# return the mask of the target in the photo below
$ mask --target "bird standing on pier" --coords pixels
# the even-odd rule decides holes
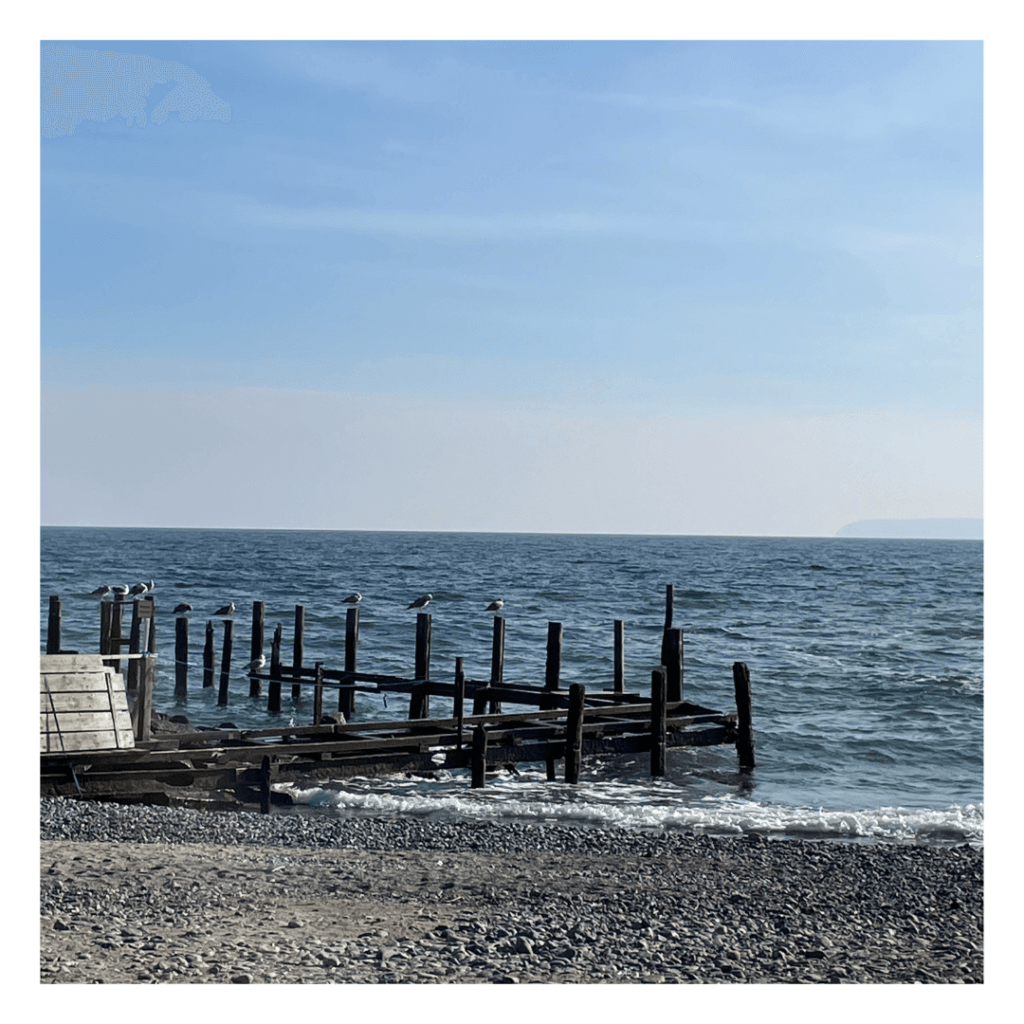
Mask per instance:
[[[111,592],[117,597],[124,597],[128,595],[129,591],[129,587],[126,585],[118,585],[110,588]]]
[[[261,654],[260,656],[246,664],[243,668],[243,671],[250,672],[255,672],[263,668],[266,664],[266,656]]]
[[[496,613],[502,609],[504,603],[502,599],[497,599],[490,603],[485,610],[489,612],[494,612]]]
[[[147,592],[148,588],[145,583],[137,583],[130,588],[129,593],[136,596],[141,595]]]
[[[152,579],[146,584],[147,592],[152,592],[155,588],[155,583]]]
[[[431,602],[432,598],[432,594],[425,594],[412,602],[408,605],[408,609],[419,609],[423,608]]]
[[[354,605],[358,604],[362,599],[362,594],[355,592],[343,599],[343,603]]]
[[[100,597],[101,599],[107,594],[111,592],[111,588],[107,585],[103,585],[91,592],[91,595]]]
[[[213,614],[217,616],[229,616],[234,614],[236,607],[233,602],[215,611]]]
[[[180,603],[174,608],[173,613],[178,615],[183,614],[187,614],[193,610],[193,606],[188,603]]]

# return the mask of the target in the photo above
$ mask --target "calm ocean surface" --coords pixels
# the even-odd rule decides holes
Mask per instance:
[[[491,817],[774,835],[917,842],[983,842],[983,544],[951,541],[295,531],[59,528],[42,529],[40,609],[43,645],[49,594],[62,596],[65,649],[98,652],[99,608],[89,592],[98,586],[156,580],[158,662],[155,710],[187,714],[195,724],[265,727],[310,719],[311,697],[295,708],[287,699],[280,719],[266,713],[266,698],[249,698],[247,677],[235,669],[228,709],[216,707],[216,689],[201,689],[204,624],[223,603],[236,603],[234,664],[247,662],[253,600],[267,602],[266,653],[275,625],[282,621],[288,661],[296,604],[306,605],[305,662],[343,668],[346,594],[361,592],[359,668],[369,672],[412,675],[416,613],[405,606],[422,593],[432,592],[432,678],[453,678],[454,657],[464,656],[469,678],[488,678],[493,617],[483,609],[495,597],[506,601],[506,682],[543,683],[547,621],[564,623],[562,683],[582,682],[590,689],[611,687],[614,619],[626,621],[626,689],[646,692],[659,657],[666,583],[675,585],[674,625],[685,629],[685,697],[725,711],[734,710],[731,664],[745,660],[751,673],[758,766],[750,777],[738,774],[734,747],[668,751],[668,777],[651,781],[644,759],[587,759],[579,787],[545,783],[543,765],[470,791],[468,773],[445,773],[431,782],[400,777],[350,781],[298,794],[321,813]],[[173,606],[191,602],[189,699],[184,709],[174,704]],[[408,698],[358,695],[355,720],[405,718]],[[433,697],[434,714],[451,714],[447,700]],[[217,627],[218,676],[222,627]]]

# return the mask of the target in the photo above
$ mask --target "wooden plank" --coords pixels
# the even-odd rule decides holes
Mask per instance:
[[[119,743],[125,747],[133,743],[133,735],[130,728],[126,730],[119,730],[119,734],[116,738],[113,729],[85,732],[64,733],[60,736],[55,732],[40,734],[41,752],[69,752],[98,750],[108,748],[116,748]]]
[[[107,692],[106,674],[102,669],[97,672],[87,672],[72,674],[40,674],[40,690],[44,695],[48,686],[50,693],[73,692]],[[116,679],[123,689],[120,675],[116,675]]]
[[[87,731],[91,732],[114,728],[131,730],[131,719],[127,708],[117,710],[112,716],[109,709],[101,711],[64,711],[58,707],[56,717],[52,710],[40,711],[40,732],[51,732],[56,736],[58,732],[57,726],[59,722],[60,734],[65,736],[70,733]]]
[[[78,692],[55,692],[50,695],[40,693],[40,712],[50,711],[54,706],[59,714],[66,712],[110,711],[110,696],[106,688],[102,691]],[[123,690],[114,689],[115,710],[128,710],[127,697]]]
[[[40,655],[40,667],[41,673],[52,673],[103,672],[105,667],[99,654],[51,654],[47,655]]]

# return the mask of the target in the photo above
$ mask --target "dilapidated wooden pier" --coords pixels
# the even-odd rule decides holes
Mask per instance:
[[[276,627],[268,672],[263,671],[265,605],[254,601],[248,673],[251,696],[260,696],[266,683],[269,712],[280,712],[282,686],[291,685],[294,699],[312,690],[312,722],[308,725],[261,729],[205,728],[152,716],[156,618],[153,598],[133,601],[130,634],[123,636],[124,601],[102,602],[99,655],[60,651],[60,598],[51,598],[47,652],[41,659],[41,791],[43,795],[198,806],[258,806],[264,811],[288,797],[274,791],[274,783],[317,781],[386,773],[470,769],[472,787],[484,787],[488,772],[520,763],[545,763],[549,781],[557,781],[556,762],[564,762],[563,781],[577,784],[584,757],[649,753],[651,776],[663,776],[668,747],[735,744],[740,770],[749,771],[755,764],[749,670],[743,662],[732,666],[737,711],[726,713],[683,699],[683,630],[672,628],[672,587],[667,588],[661,664],[650,670],[650,694],[624,690],[622,622],[614,622],[614,669],[610,687],[561,684],[562,623],[549,622],[544,684],[509,683],[504,680],[505,619],[495,616],[490,679],[467,680],[462,657],[456,658],[451,682],[430,677],[431,615],[417,614],[414,675],[406,678],[357,670],[358,608],[347,609],[344,668],[303,665],[304,608],[297,605],[291,665],[282,663],[282,627]],[[408,693],[408,720],[358,722],[358,694]],[[175,694],[183,700],[187,687],[187,619],[176,620]],[[234,622],[225,620],[218,705],[227,706]],[[214,685],[213,623],[207,623],[203,686]],[[529,708],[521,713],[502,713],[502,702]],[[431,697],[435,712],[450,701],[450,715],[432,717]],[[324,699],[335,694],[337,712],[324,710]]]

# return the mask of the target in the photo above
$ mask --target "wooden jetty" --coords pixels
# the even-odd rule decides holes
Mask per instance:
[[[261,729],[185,727],[173,733],[151,713],[155,660],[155,610],[152,598],[133,601],[130,635],[123,637],[123,601],[102,602],[99,655],[60,651],[60,598],[51,598],[47,652],[41,660],[41,795],[193,806],[259,806],[264,812],[289,798],[271,789],[274,783],[316,781],[386,773],[470,769],[473,788],[485,786],[488,772],[521,762],[546,763],[548,780],[556,781],[556,762],[564,761],[564,782],[578,783],[584,757],[649,753],[651,776],[664,775],[668,747],[735,744],[741,772],[755,767],[749,669],[739,661],[732,666],[737,711],[729,714],[683,699],[683,631],[672,627],[672,587],[668,587],[661,664],[650,671],[650,695],[624,690],[624,625],[616,620],[614,669],[611,689],[560,683],[562,623],[549,623],[544,685],[504,681],[505,619],[495,616],[490,678],[467,680],[462,657],[456,658],[452,682],[433,679],[430,670],[431,615],[417,615],[414,676],[407,678],[357,670],[358,608],[347,609],[344,669],[303,665],[304,607],[296,606],[292,665],[282,664],[282,627],[275,629],[268,672],[262,672],[265,607],[254,601],[249,665],[250,696],[260,696],[266,683],[269,712],[280,711],[282,685],[291,684],[294,698],[312,689],[312,722],[308,725]],[[59,705],[53,681],[75,675],[92,675],[90,714],[116,716],[120,731],[97,719],[86,723],[99,739],[87,742],[71,740],[70,716],[81,715],[73,697],[67,707]],[[357,722],[356,696],[364,694],[408,693],[408,720]],[[175,694],[181,700],[187,691],[187,629],[179,618],[175,633]],[[226,707],[234,623],[224,622],[219,704]],[[202,685],[213,686],[213,625],[207,623]],[[451,702],[451,716],[431,716],[431,698]],[[325,693],[337,692],[337,711],[324,711]],[[525,706],[531,710],[503,714],[502,702]],[[121,662],[128,666],[125,688],[118,699]],[[109,697],[106,708],[98,704],[100,690]]]

